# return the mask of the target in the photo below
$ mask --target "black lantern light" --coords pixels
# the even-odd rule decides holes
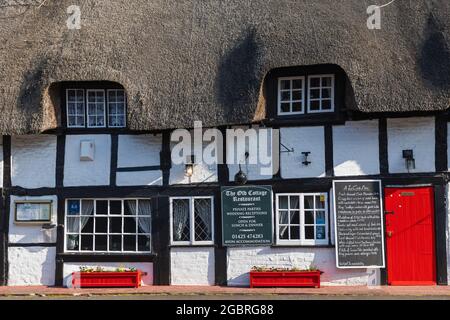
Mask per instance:
[[[235,175],[234,180],[237,184],[242,185],[246,184],[248,180],[247,175],[243,172],[241,168],[241,164],[239,164],[239,170]]]
[[[193,155],[189,156],[188,155],[187,160],[185,166],[185,170],[184,170],[186,178],[187,177],[192,177],[193,173],[194,173],[194,169],[195,159]]]
[[[412,169],[415,169],[415,161],[414,157],[413,150],[409,149],[407,150],[402,150],[402,154],[404,159],[405,159],[405,165],[408,172]]]
[[[239,170],[235,175],[234,180],[237,184],[242,185],[246,184],[248,180],[247,176],[242,170],[240,162],[239,165]],[[245,161],[248,159],[249,155],[249,153],[247,152],[245,152]]]

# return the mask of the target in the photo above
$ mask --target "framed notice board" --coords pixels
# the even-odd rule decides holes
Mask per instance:
[[[335,229],[336,257],[336,264],[338,268],[385,268],[384,241],[384,227],[382,193],[381,180],[343,180],[341,181],[333,181],[333,198]]]
[[[272,245],[273,241],[272,223],[273,219],[272,208],[272,186],[238,186],[234,187],[221,187],[223,245],[230,246]]]
[[[51,221],[52,207],[52,201],[15,201],[15,223],[48,223]]]

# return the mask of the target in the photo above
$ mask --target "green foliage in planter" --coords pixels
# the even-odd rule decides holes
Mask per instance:
[[[305,269],[301,269],[296,267],[289,268],[271,267],[269,267],[253,266],[251,269],[252,272],[293,272],[312,271],[320,271],[316,266],[312,265]]]
[[[135,272],[138,270],[134,267],[127,268],[123,266],[121,266],[118,267],[114,270],[106,270],[102,267],[98,266],[94,268],[95,267],[79,266],[80,272],[116,272]]]

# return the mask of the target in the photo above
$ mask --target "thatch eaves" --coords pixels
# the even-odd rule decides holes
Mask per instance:
[[[261,87],[265,76],[272,68],[321,64],[336,64],[345,70],[354,93],[355,108],[364,112],[394,112],[446,110],[450,105],[450,2],[446,0],[405,1],[399,0],[381,9],[381,30],[369,30],[366,25],[368,2],[359,0],[248,0],[176,0],[47,0],[41,5],[42,0],[0,0],[0,132],[10,134],[37,132],[58,127],[60,123],[57,99],[49,89],[51,84],[63,81],[105,80],[118,82],[126,88],[129,97],[128,126],[136,130],[154,130],[192,126],[194,120],[200,120],[207,126],[253,122],[265,118],[264,96]],[[67,8],[75,3],[81,10],[81,30],[67,29]]]

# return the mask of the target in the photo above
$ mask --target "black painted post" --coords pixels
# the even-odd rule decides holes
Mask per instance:
[[[446,237],[446,218],[447,214],[446,205],[446,184],[434,185],[435,218],[435,234],[436,240],[435,244],[436,256],[436,280],[438,285],[447,285],[447,260]]]
[[[387,126],[387,122],[386,118],[380,118],[379,121],[379,152],[380,174],[382,175],[386,175],[389,173],[388,152],[388,147]]]
[[[118,134],[112,134],[111,137],[111,151],[110,172],[110,187],[112,187],[116,186],[117,165],[118,161]]]
[[[11,182],[11,136],[3,136],[3,174],[2,205],[3,209],[2,211],[1,226],[0,253],[1,257],[0,272],[0,285],[7,285],[8,281],[8,240],[9,228],[10,206],[10,191],[12,183]]]
[[[57,136],[56,172],[56,183],[57,205],[57,232],[56,245],[55,278],[55,286],[63,286],[63,261],[60,255],[64,253],[64,231],[65,209],[65,204],[63,192],[64,176],[65,147],[66,141],[66,137],[63,133]]]
[[[214,241],[215,245],[214,249],[215,277],[215,285],[223,286],[227,286],[227,248],[222,246],[222,221],[221,198],[221,192],[220,187],[229,183],[229,173],[228,166],[226,162],[226,147],[227,143],[226,138],[226,128],[220,128],[223,138],[223,144],[222,155],[223,163],[218,163],[218,178],[219,186],[215,192],[214,203]]]
[[[331,124],[327,124],[324,128],[325,144],[325,162],[326,176],[329,177],[335,176],[334,175],[333,152],[333,137],[332,126]]]
[[[447,172],[448,168],[447,149],[448,142],[447,141],[447,121],[443,115],[437,115],[435,119],[435,162],[436,172]]]
[[[170,140],[171,132],[169,131],[165,131],[162,135],[162,147],[160,155],[160,166],[162,171],[163,179],[163,186],[168,186],[169,184],[170,173],[171,163],[171,159]]]
[[[170,241],[170,217],[169,198],[167,197],[152,198],[152,250],[155,255],[153,266],[154,284],[159,285],[170,285],[170,247],[169,249]]]
[[[215,194],[214,201],[214,239],[215,245],[214,249],[215,265],[215,285],[223,286],[227,286],[227,249],[222,244],[222,232],[221,195],[220,188],[218,188]]]

